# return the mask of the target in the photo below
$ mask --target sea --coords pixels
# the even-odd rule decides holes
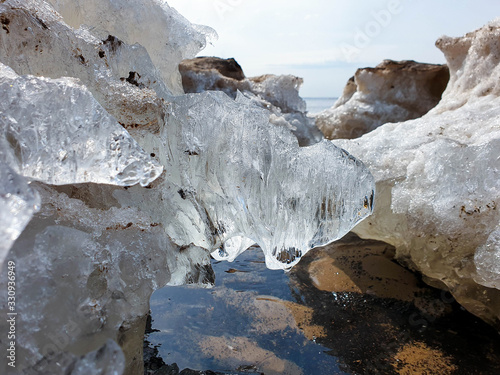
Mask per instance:
[[[333,105],[338,98],[334,97],[308,97],[304,98],[307,104],[307,110],[309,114],[316,114],[320,112],[333,106]]]

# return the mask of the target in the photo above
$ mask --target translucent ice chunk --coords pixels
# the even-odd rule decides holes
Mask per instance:
[[[282,111],[286,113],[291,112],[306,112],[306,101],[299,96],[299,90],[303,83],[303,79],[302,78],[290,75],[262,75],[264,76],[253,77],[249,79],[251,82],[251,91],[257,95],[268,101],[272,104],[282,109]]]
[[[79,28],[83,23],[92,27],[94,32],[104,39],[110,34],[115,36],[129,44],[138,43],[146,48],[154,64],[160,71],[164,82],[175,95],[184,93],[178,68],[179,63],[184,59],[193,57],[206,46],[207,38],[211,40],[217,38],[215,31],[205,26],[193,25],[163,0],[132,0],[124,1],[102,0],[48,0],[63,17],[66,23],[75,28]]]
[[[136,184],[147,185],[161,174],[163,167],[147,155],[130,135],[100,106],[87,89],[79,84],[78,80],[67,78],[54,80],[29,76],[18,76],[9,68],[0,63],[0,159],[13,168],[18,174],[52,184],[62,184],[90,182],[112,184],[123,186]]]
[[[137,44],[129,45],[113,34],[96,37],[94,29],[82,28],[76,30],[64,23],[61,17],[46,2],[37,0],[9,0],[0,4],[0,16],[5,23],[4,28],[10,31],[0,33],[0,61],[11,68],[19,75],[32,75],[50,78],[73,77],[79,79],[87,88],[101,105],[125,127],[154,126],[162,116],[162,102],[172,94],[163,81],[160,73],[153,63],[145,48]]]
[[[210,258],[207,250],[198,248],[181,249],[171,241],[161,224],[152,222],[147,212],[142,212],[134,207],[120,207],[116,202],[106,209],[103,205],[102,199],[112,200],[112,191],[125,189],[116,186],[96,184],[69,185],[53,187],[37,182],[33,182],[42,199],[41,208],[11,248],[8,259],[15,262],[17,275],[23,275],[16,280],[16,292],[24,297],[16,300],[16,309],[30,318],[17,327],[16,336],[17,358],[16,369],[20,374],[24,368],[34,368],[33,374],[63,374],[50,367],[37,368],[48,358],[53,358],[49,351],[79,353],[83,354],[98,348],[106,337],[120,342],[128,360],[133,360],[126,352],[134,347],[120,341],[118,327],[129,327],[131,323],[148,314],[151,292],[168,284],[177,285],[189,283],[210,284],[213,280],[213,272],[210,267]],[[7,268],[5,263],[0,275],[0,311],[7,311]],[[8,323],[4,318],[0,323],[0,331],[8,332]],[[0,373],[4,375],[7,365],[0,358]],[[153,191],[135,186],[127,190]],[[138,329],[139,342],[142,349],[142,337]],[[84,374],[95,374],[89,370]]]
[[[18,237],[30,220],[34,212],[38,211],[40,204],[40,199],[39,194],[30,187],[25,179],[17,174],[4,163],[0,161],[0,180],[2,183],[0,186],[0,268],[11,246]]]
[[[115,341],[108,339],[105,345],[98,350],[88,353],[77,360],[71,372],[72,375],[85,375],[89,374],[108,375],[118,375],[124,373],[125,368],[124,364],[125,360],[122,350]]]
[[[178,97],[173,105],[162,137],[166,145],[166,167],[168,184],[163,185],[172,192],[163,195],[177,198],[169,212],[181,209],[184,215],[170,215],[168,219],[172,227],[183,228],[187,243],[201,234],[190,231],[184,223],[205,221],[206,239],[217,258],[231,260],[253,243],[258,243],[266,254],[266,264],[270,269],[290,268],[311,248],[326,244],[343,236],[358,222],[371,213],[374,190],[373,177],[362,163],[326,140],[309,147],[299,148],[296,138],[286,129],[269,123],[269,114],[241,95],[235,102],[221,92],[206,92]],[[195,207],[198,217],[192,214],[194,210],[182,207]]]

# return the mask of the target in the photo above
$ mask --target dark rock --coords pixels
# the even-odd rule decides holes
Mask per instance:
[[[179,67],[181,74],[186,71],[203,72],[214,70],[218,71],[223,76],[240,81],[246,78],[241,67],[234,58],[224,59],[216,57],[198,57],[196,58],[182,61]]]

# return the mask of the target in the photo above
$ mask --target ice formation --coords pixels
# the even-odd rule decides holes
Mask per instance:
[[[253,77],[249,78],[252,83],[251,91],[256,95],[262,98],[275,106],[280,108],[284,113],[297,112],[306,112],[306,101],[299,96],[299,90],[303,83],[303,79],[301,78],[290,75],[262,75],[264,76]]]
[[[59,353],[48,359],[36,364],[33,368],[23,372],[23,375],[54,374],[60,373],[62,369],[70,369],[72,375],[88,375],[92,374],[101,375],[118,375],[124,373],[125,369],[125,364],[123,352],[115,341],[109,339],[103,346],[96,350],[81,356],[65,352]]]
[[[484,245],[479,247],[474,255],[474,262],[476,267],[477,273],[474,278],[476,282],[487,287],[500,289],[500,228],[496,228],[489,236]]]
[[[396,246],[398,259],[424,274],[427,281],[437,286],[449,289],[462,305],[487,321],[498,326],[500,317],[500,292],[498,288],[498,230],[500,223],[500,111],[500,21],[494,21],[480,29],[459,38],[442,37],[437,44],[447,58],[451,78],[441,102],[422,118],[394,124],[386,124],[358,139],[335,142],[366,162],[375,177],[378,193],[373,216],[354,229],[360,236],[383,240]]]
[[[203,242],[194,244],[206,248],[209,243],[213,249],[223,246],[215,255],[225,259],[232,259],[252,243],[258,243],[266,254],[266,263],[269,268],[288,268],[294,264],[311,248],[328,243],[343,236],[359,221],[372,212],[373,180],[369,171],[358,161],[329,142],[325,141],[300,149],[294,136],[287,129],[269,124],[269,115],[241,94],[234,101],[222,93],[207,92],[199,95],[187,95],[174,101],[163,139],[168,145],[169,160],[166,160],[167,180],[169,184],[175,183],[180,199],[198,207],[195,218],[190,217],[189,222],[200,222],[206,212],[204,232],[197,232]],[[190,234],[182,242],[193,241],[194,236]],[[211,115],[209,122],[205,112],[208,107]],[[180,169],[181,173],[168,173]],[[230,246],[224,245],[230,239]]]
[[[38,193],[30,187],[24,178],[20,176],[5,163],[0,160],[0,181],[2,181],[2,185],[0,185],[0,267],[2,266],[5,258],[13,243],[17,239],[28,223],[35,212],[38,211],[40,204],[40,198]]]
[[[219,92],[173,96],[180,93],[177,63],[204,45],[206,36],[161,1],[51,1],[63,16],[42,0],[7,0],[0,3],[0,173],[4,182],[0,194],[1,221],[10,220],[2,229],[2,257],[15,263],[18,276],[16,309],[27,318],[16,329],[17,370],[29,373],[102,373],[141,372],[143,321],[152,291],[162,286],[190,283],[209,284],[214,281],[209,254],[229,261],[255,242],[262,245],[269,268],[288,269],[310,249],[341,237],[373,211],[374,181],[366,166],[326,140],[302,149],[279,113],[274,116],[264,108],[262,98],[239,94],[233,99]],[[0,307],[6,310],[7,292],[4,264],[0,280]],[[7,372],[6,356],[0,358],[0,372]],[[7,321],[0,322],[1,332],[8,332]],[[301,107],[280,97],[293,110]]]
[[[165,0],[130,0],[126,1],[78,0],[48,0],[62,16],[67,23],[74,28],[79,28],[82,24],[92,26],[92,33],[105,40],[110,34],[131,45],[137,43],[145,48],[161,75],[162,80],[172,92],[177,95],[184,93],[178,71],[178,65],[182,60],[194,57],[207,43],[217,38],[215,31],[208,27],[192,24],[188,21],[173,8],[169,7]]]
[[[59,187],[51,187],[41,183],[34,184],[42,199],[41,208],[13,246],[8,256],[9,261],[15,262],[17,275],[16,292],[19,297],[16,304],[17,311],[31,319],[25,319],[18,325],[16,338],[18,362],[17,369],[44,368],[61,355],[83,355],[102,346],[109,337],[119,343],[124,341],[134,323],[149,311],[149,297],[154,290],[173,280],[173,271],[178,270],[178,276],[193,283],[209,283],[213,281],[208,253],[199,247],[181,251],[170,239],[161,224],[152,221],[150,216],[134,207],[121,206],[113,196],[120,191],[126,191],[122,187],[97,184],[68,185]],[[121,343],[125,355],[127,368],[133,366],[138,349]],[[3,305],[7,300],[5,282],[2,277],[0,296]],[[5,359],[0,359],[0,369],[6,369]],[[142,348],[142,332],[136,332]],[[0,325],[0,329],[8,329],[4,320]]]
[[[241,94],[234,100],[220,92],[206,92],[201,94],[190,94],[173,99],[166,114],[167,125],[157,134],[134,132],[137,139],[152,153],[158,156],[166,171],[165,177],[154,183],[155,187],[144,196],[144,190],[132,189],[115,194],[120,202],[140,201],[137,206],[153,215],[154,221],[162,223],[170,237],[180,246],[196,245],[212,252],[218,258],[231,260],[253,243],[258,243],[265,253],[268,267],[290,269],[310,248],[325,244],[341,237],[357,222],[371,213],[374,190],[372,175],[361,163],[326,140],[306,148],[300,148],[296,139],[287,128],[270,124],[269,113]]]
[[[306,115],[306,103],[298,94],[303,81],[301,78],[290,75],[268,75],[246,78],[240,65],[233,59],[222,59],[214,57],[199,57],[194,59],[184,60],[179,66],[182,77],[183,86],[186,93],[200,93],[207,90],[224,92],[235,99],[239,91],[249,98],[257,105],[268,110],[270,114],[270,120],[273,124],[286,127],[294,133],[301,146],[309,146],[318,142],[324,137],[316,126],[313,118]]]
[[[163,100],[169,97],[171,92],[161,79],[160,73],[151,60],[145,48],[137,44],[129,45],[113,35],[108,34],[101,39],[94,36],[87,28],[73,29],[46,3],[33,0],[10,0],[0,5],[0,9],[5,23],[5,31],[0,34],[0,60],[21,75],[29,74],[53,78],[70,77],[78,78],[106,110],[127,128],[141,126],[157,127],[163,112]]]
[[[438,104],[449,79],[449,72],[447,66],[443,65],[425,64],[412,61],[399,61],[385,60],[374,68],[368,68],[358,69],[355,74],[348,82],[342,95],[332,107],[316,115],[316,124],[327,139],[334,139],[345,138],[349,139],[356,138],[388,122],[399,122],[420,117]]]
[[[163,167],[144,152],[133,138],[106,112],[85,87],[80,85],[76,79],[68,78],[55,80],[30,76],[17,76],[11,69],[0,63],[0,160],[6,163],[20,175],[52,184],[62,184],[92,182],[127,186],[139,183],[145,187],[162,173]]]

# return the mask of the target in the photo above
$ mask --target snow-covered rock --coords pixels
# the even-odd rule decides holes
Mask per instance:
[[[358,69],[355,74],[348,82],[342,95],[332,107],[316,115],[316,124],[327,139],[350,139],[359,137],[388,122],[399,122],[420,117],[438,104],[449,79],[449,72],[447,66],[443,65],[426,64],[413,61],[399,61],[385,60],[374,68],[366,68]]]
[[[450,81],[440,103],[422,118],[399,123],[386,124],[360,138],[352,140],[339,140],[334,142],[366,162],[376,179],[378,193],[373,216],[354,229],[362,237],[382,240],[395,246],[397,259],[422,273],[430,284],[449,289],[458,301],[469,310],[489,322],[499,326],[500,312],[500,291],[498,287],[498,233],[500,222],[500,21],[494,21],[480,29],[459,38],[442,37],[436,44],[445,53],[450,71]]]

